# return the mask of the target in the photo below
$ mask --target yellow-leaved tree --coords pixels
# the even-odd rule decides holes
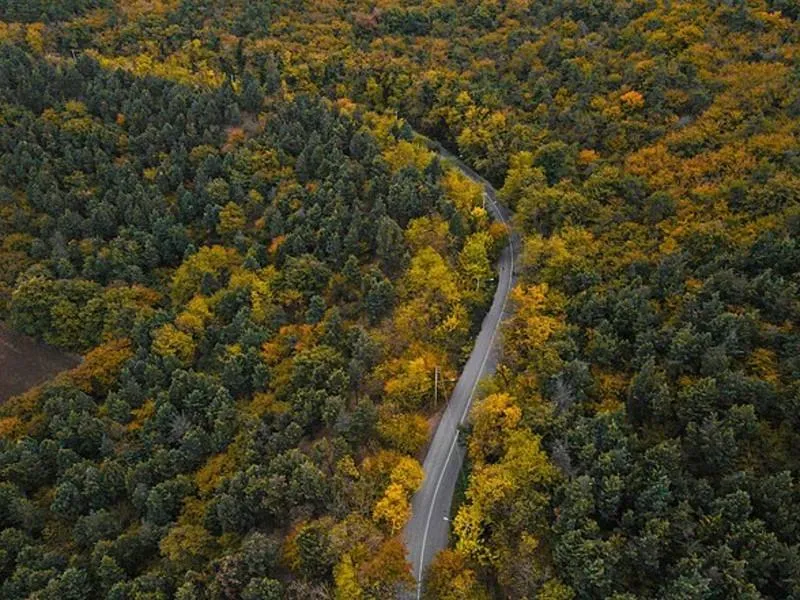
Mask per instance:
[[[516,428],[522,418],[522,411],[507,393],[491,394],[476,404],[471,413],[472,431],[469,440],[469,452],[471,460],[478,466],[498,459],[503,454],[506,445],[508,432]]]
[[[198,252],[187,258],[178,268],[173,276],[171,288],[171,296],[176,305],[183,305],[195,294],[203,291],[203,284],[212,279],[219,284],[227,283],[224,279],[229,276],[232,271],[241,265],[242,258],[235,249],[215,245],[201,247]]]
[[[425,600],[487,600],[491,597],[488,592],[478,579],[476,571],[470,567],[466,558],[459,550],[445,549],[438,553],[430,567],[425,580],[424,595]]]
[[[363,590],[359,584],[355,568],[350,554],[345,553],[334,568],[334,582],[335,586],[334,593],[335,600],[361,600],[363,597]]]
[[[424,170],[433,159],[434,154],[421,144],[411,142],[402,140],[383,151],[383,156],[394,172],[409,166],[413,166],[420,170]]]
[[[482,205],[483,199],[483,186],[469,179],[456,169],[448,169],[442,181],[445,192],[447,196],[459,210],[463,214],[468,214],[477,206]]]
[[[389,485],[386,489],[383,496],[375,505],[373,512],[373,519],[387,529],[390,535],[395,535],[404,527],[410,517],[410,497],[421,485],[424,475],[421,465],[415,459],[408,457],[402,457],[391,471]]]
[[[470,442],[469,450],[474,466],[465,502],[459,509],[453,524],[457,550],[480,564],[490,565],[502,572],[504,563],[512,561],[514,549],[518,547],[523,533],[546,531],[548,526],[548,510],[551,491],[559,474],[541,447],[541,439],[520,425],[522,413],[508,394],[494,394],[473,409],[472,417],[476,434]],[[513,520],[508,519],[511,510],[516,514]],[[524,530],[519,530],[519,523],[525,523]]]
[[[469,236],[466,240],[459,256],[459,261],[462,269],[472,286],[474,285],[476,291],[480,290],[483,284],[492,277],[493,273],[489,258],[488,252],[492,242],[491,236],[486,231],[479,231]]]
[[[529,151],[521,151],[511,156],[509,166],[503,186],[499,193],[500,199],[507,205],[514,207],[527,190],[532,187],[536,189],[545,187],[547,183],[545,175],[541,168],[534,166],[534,154]]]
[[[190,335],[179,330],[173,324],[168,323],[156,330],[153,335],[152,349],[159,355],[163,357],[172,357],[177,359],[185,365],[190,363],[194,356],[195,350],[195,344],[193,339]]]
[[[244,229],[246,222],[246,217],[242,208],[237,204],[233,202],[227,202],[220,211],[219,216],[219,221],[217,227],[218,233],[222,236],[229,236],[241,231]]]

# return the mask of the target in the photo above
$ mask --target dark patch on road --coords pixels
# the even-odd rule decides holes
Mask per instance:
[[[0,321],[0,403],[50,379],[58,373],[76,366],[81,360],[80,356],[65,352],[17,332],[4,323]]]

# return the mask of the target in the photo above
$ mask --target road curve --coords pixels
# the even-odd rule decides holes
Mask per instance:
[[[436,554],[447,546],[450,526],[449,518],[454,490],[464,459],[464,448],[458,441],[459,427],[466,422],[476,388],[483,377],[493,373],[497,364],[498,331],[506,313],[508,295],[515,281],[515,262],[520,245],[511,228],[510,211],[497,202],[495,188],[456,157],[438,146],[440,156],[457,167],[469,178],[483,185],[487,208],[496,219],[506,224],[510,233],[508,245],[503,249],[497,264],[497,287],[492,304],[484,319],[470,356],[465,365],[441,418],[423,464],[426,479],[412,499],[412,516],[404,531],[407,553],[417,585],[416,598],[421,598],[424,571]]]

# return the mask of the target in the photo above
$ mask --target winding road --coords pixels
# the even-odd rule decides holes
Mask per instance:
[[[426,568],[438,552],[447,546],[450,526],[449,518],[454,490],[463,463],[465,450],[458,440],[460,426],[466,422],[474,394],[481,379],[495,371],[498,357],[497,349],[498,331],[506,313],[508,295],[515,282],[515,262],[520,245],[510,225],[510,211],[496,201],[496,191],[491,184],[453,155],[439,146],[438,151],[441,157],[461,170],[467,177],[483,185],[487,208],[494,217],[506,225],[510,230],[509,242],[500,255],[497,266],[498,276],[497,287],[492,304],[484,319],[470,356],[464,367],[442,416],[424,461],[425,481],[412,499],[412,517],[403,532],[413,575],[417,582],[416,599],[421,598],[423,577]]]

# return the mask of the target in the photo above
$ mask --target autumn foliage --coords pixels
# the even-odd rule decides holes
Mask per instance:
[[[496,376],[482,386],[469,425],[467,482],[453,513],[453,547],[439,556],[425,581],[428,599],[789,598],[800,596],[797,403],[800,84],[798,10],[793,0],[355,2],[0,0],[0,317],[21,332],[85,357],[80,367],[0,408],[0,598],[387,599],[411,584],[401,539],[433,415],[445,399],[493,293],[493,264],[508,232],[489,218],[481,188],[440,159],[415,129],[440,143],[497,185],[523,246]],[[434,406],[433,373],[438,367],[444,385]]]

